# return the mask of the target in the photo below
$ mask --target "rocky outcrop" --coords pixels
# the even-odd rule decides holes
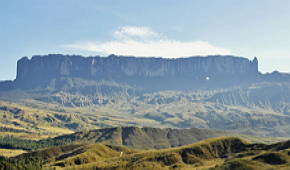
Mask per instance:
[[[271,72],[273,73],[268,73],[261,75],[262,79],[265,81],[270,82],[290,82],[290,74],[288,73],[283,73],[276,71]]]
[[[10,90],[15,88],[14,85],[13,81],[0,81],[0,92],[1,90],[5,91]]]
[[[107,80],[129,84],[133,86],[150,89],[155,88],[162,88],[166,89],[177,88],[188,88],[206,86],[210,86],[214,83],[217,86],[221,86],[237,84],[254,81],[259,74],[258,69],[258,61],[256,57],[252,62],[245,58],[230,56],[220,56],[194,57],[173,59],[155,58],[141,58],[111,55],[107,57],[92,57],[72,56],[56,54],[42,56],[34,56],[29,60],[26,56],[17,62],[17,77],[15,81],[18,87],[32,87],[44,85],[53,79],[57,79],[62,77],[79,78],[90,80]]]

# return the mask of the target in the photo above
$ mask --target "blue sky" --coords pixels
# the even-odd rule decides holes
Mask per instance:
[[[143,0],[35,0],[1,0],[0,8],[0,80],[14,79],[16,72],[16,62],[20,57],[41,54],[57,53],[89,55],[106,55],[111,53],[127,55],[132,55],[176,57],[195,55],[220,54],[229,54],[246,57],[251,59],[255,56],[259,58],[261,72],[268,72],[278,70],[284,72],[290,72],[290,0]]]

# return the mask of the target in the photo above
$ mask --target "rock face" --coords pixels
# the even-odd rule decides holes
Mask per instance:
[[[107,57],[84,57],[75,55],[71,56],[56,54],[42,56],[34,56],[29,60],[26,56],[17,62],[17,77],[15,81],[17,87],[21,87],[26,88],[44,85],[53,79],[57,79],[62,77],[79,78],[91,80],[107,80],[124,83],[141,88],[161,88],[165,89],[180,88],[182,89],[195,87],[208,86],[213,83],[217,86],[222,86],[231,85],[254,81],[259,74],[258,69],[258,62],[256,57],[252,62],[245,58],[230,56],[220,56],[194,57],[174,59],[154,58],[142,58],[119,56],[111,55]]]

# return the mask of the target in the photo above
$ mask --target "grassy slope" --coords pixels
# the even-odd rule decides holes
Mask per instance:
[[[122,145],[138,148],[164,148],[178,146],[198,141],[209,137],[226,136],[239,136],[255,142],[264,142],[269,143],[284,140],[284,138],[276,138],[266,137],[268,138],[255,137],[247,135],[239,135],[222,131],[202,130],[195,129],[189,130],[185,130],[153,129],[148,128],[142,129],[137,128],[124,130],[115,128],[113,132],[102,133],[96,132],[100,130],[86,131],[92,129],[97,129],[103,126],[117,126],[120,124],[128,125],[128,121],[134,121],[136,120],[123,117],[106,115],[99,115],[98,111],[95,115],[91,114],[86,114],[89,108],[63,108],[64,110],[48,105],[40,104],[40,106],[46,106],[49,108],[41,108],[37,106],[31,107],[13,103],[0,101],[0,136],[4,136],[11,135],[23,139],[35,140],[44,139],[49,137],[53,137],[65,134],[70,134],[76,131],[83,131],[72,135],[79,135],[79,142],[95,141],[93,142],[104,142],[109,144]],[[86,135],[91,137],[89,138],[81,137],[81,135],[85,136]],[[138,121],[142,122],[143,118],[138,118]],[[70,135],[65,137],[70,137]]]
[[[43,135],[47,132],[47,136],[56,135],[66,131],[76,131],[117,126],[142,126],[164,128],[189,128],[193,127],[202,128],[209,128],[223,130],[231,130],[235,132],[251,135],[283,137],[288,137],[290,134],[290,117],[288,113],[290,107],[287,89],[283,91],[283,86],[274,85],[269,88],[262,84],[255,88],[249,87],[249,97],[247,93],[239,94],[240,89],[231,89],[183,92],[177,91],[166,91],[136,95],[123,94],[118,96],[110,95],[92,94],[88,93],[84,94],[65,91],[34,90],[28,91],[18,91],[0,92],[0,99],[13,101],[22,104],[11,106],[11,103],[1,102],[10,107],[23,108],[27,110],[24,115],[6,114],[7,120],[0,122],[4,128],[25,128],[21,130],[32,130],[34,134],[39,132]],[[230,95],[237,90],[238,95]],[[271,106],[274,105],[281,109],[275,109]],[[264,88],[268,89],[269,93],[265,92]],[[30,124],[29,119],[33,125],[27,128]],[[48,100],[41,100],[44,98],[51,98]],[[240,104],[249,101],[245,105]],[[36,119],[40,124],[35,123]],[[276,104],[274,99],[278,99]]]
[[[254,142],[273,143],[284,139],[276,138],[256,137],[244,135],[236,134],[228,132],[194,128],[188,129],[172,129],[168,128],[164,129],[156,128],[142,127],[144,128],[134,127],[116,127],[114,128],[109,128],[78,132],[71,134],[66,135],[58,136],[54,138],[40,141],[42,143],[47,143],[52,140],[55,145],[59,145],[71,143],[101,143],[113,145],[125,146],[133,148],[146,149],[158,149],[175,147],[185,145],[203,140],[209,138],[224,136],[235,136],[240,137],[254,143]]]
[[[88,162],[81,165],[71,164],[64,169],[92,169],[96,168],[103,169],[177,169],[191,169],[195,168],[202,169],[244,169],[268,169],[266,168],[283,169],[289,167],[290,163],[289,151],[286,150],[278,151],[271,149],[267,150],[263,148],[265,146],[256,147],[257,149],[252,145],[237,138],[217,138],[213,139],[210,139],[197,143],[176,148],[160,150],[155,150],[136,153],[122,156],[123,157],[118,156],[114,158],[99,160],[95,162]],[[77,159],[78,155],[69,159]]]
[[[131,101],[129,102],[88,107],[79,107],[73,108],[61,107],[57,105],[44,103],[33,100],[28,106],[8,102],[0,101],[0,136],[9,135],[29,139],[40,139],[86,130],[104,128],[115,126],[143,126],[164,128],[169,127],[192,127],[211,128],[224,130],[233,130],[234,132],[247,134],[251,136],[257,135],[262,136],[266,135],[283,136],[287,135],[289,130],[288,125],[279,126],[279,123],[285,124],[283,115],[271,111],[261,110],[260,111],[230,106],[218,106],[208,103],[194,103],[187,101],[182,101],[165,104],[140,104],[132,105]],[[147,102],[151,102],[153,95],[148,99],[141,99]],[[167,98],[171,98],[174,93]],[[271,141],[273,139],[269,138],[267,140]],[[273,142],[277,141],[274,137]],[[276,138],[279,140],[284,138]]]
[[[29,139],[39,139],[56,136],[63,134],[68,134],[77,131],[110,127],[115,126],[122,126],[139,124],[139,125],[143,124],[152,125],[150,120],[145,120],[141,118],[130,118],[125,115],[123,116],[116,114],[115,116],[113,111],[111,114],[105,114],[113,109],[98,111],[94,109],[90,108],[66,108],[51,104],[44,103],[40,103],[33,100],[34,105],[28,106],[32,103],[26,105],[13,103],[4,101],[0,101],[0,136],[11,135],[18,137]]]
[[[169,129],[151,128],[145,127],[141,128],[137,127],[117,127],[115,128],[98,129],[87,131],[77,132],[72,134],[60,136],[50,139],[56,143],[94,143],[99,142],[107,144],[116,145],[121,145],[140,149],[167,148],[174,147],[188,144],[202,140],[208,138],[220,136],[228,136],[232,134],[225,132],[203,129],[192,128],[190,129]],[[44,139],[43,142],[47,142]]]
[[[73,117],[75,115],[66,115],[63,113],[48,111],[49,110],[36,109],[29,107],[17,104],[5,102],[0,102],[0,118],[1,116],[0,123],[0,135],[11,135],[23,138],[34,139],[38,139],[45,138],[49,136],[55,136],[61,134],[73,133],[66,125],[71,121],[67,121],[64,119]]]
[[[81,168],[89,168],[95,167],[103,169],[109,168],[134,169],[143,169],[143,167],[147,169],[153,168],[162,169],[188,168],[199,167],[212,166],[218,163],[222,162],[222,158],[234,153],[240,152],[246,149],[247,144],[240,140],[236,138],[216,138],[214,139],[210,139],[197,143],[176,148],[160,150],[155,150],[138,153],[134,154],[121,158],[117,158],[100,162],[92,163],[88,165],[85,165]]]
[[[44,161],[44,168],[47,169],[53,168],[60,169],[140,169],[204,169],[220,170],[253,169],[287,169],[290,165],[290,141],[271,145],[259,144],[250,144],[238,138],[232,137],[222,137],[209,139],[192,144],[174,148],[157,150],[134,150],[122,147],[100,144],[76,145],[62,146],[24,154],[12,159],[20,160],[26,158],[33,160],[37,158]]]
[[[0,156],[9,157],[14,157],[21,154],[26,153],[26,151],[19,149],[0,149]]]
[[[33,107],[48,110],[59,111],[63,111],[67,113],[74,113],[86,119],[87,125],[102,127],[117,126],[141,126],[169,128],[189,128],[193,127],[204,128],[210,128],[224,130],[228,129],[250,135],[256,135],[282,137],[289,136],[290,132],[289,128],[290,118],[286,106],[288,102],[287,99],[281,96],[281,102],[285,104],[281,109],[285,111],[275,110],[269,105],[254,105],[266,97],[260,97],[260,93],[256,95],[257,101],[252,103],[251,107],[247,105],[239,105],[234,103],[220,102],[214,100],[210,100],[214,95],[227,93],[230,89],[226,90],[185,92],[173,91],[168,91],[144,94],[135,96],[107,96],[89,95],[73,94],[62,92],[58,92],[50,94],[42,94],[45,96],[54,96],[52,102],[36,100],[39,98],[27,97],[20,102]],[[63,102],[81,102],[82,97],[83,99],[93,101],[102,99],[106,101],[105,103],[97,104],[90,103],[81,107],[64,107]],[[267,100],[262,103],[272,102]],[[283,95],[285,93],[279,93],[279,95]],[[276,106],[280,107],[280,103]],[[251,104],[251,99],[248,103]],[[82,128],[82,125],[77,127]]]

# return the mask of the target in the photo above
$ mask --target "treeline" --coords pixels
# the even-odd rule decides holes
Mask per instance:
[[[27,150],[29,151],[38,149],[42,148],[49,147],[49,144],[47,143],[45,144],[37,142],[39,141],[27,140],[18,138],[11,136],[3,136],[5,137],[0,137],[0,148],[9,149],[20,149]]]
[[[0,137],[0,148],[9,149],[20,149],[30,151],[34,150],[48,147],[52,146],[56,146],[55,145],[52,141],[50,143],[49,141],[43,142],[31,140],[27,140],[18,138],[11,136],[3,136],[5,137]]]
[[[72,143],[73,142],[69,139],[54,140],[53,138],[37,141],[31,140],[27,140],[18,138],[11,136],[2,136],[4,137],[0,137],[0,148],[9,149],[20,149],[28,151],[31,151],[39,149],[49,148],[49,147],[65,145]],[[29,156],[25,155],[21,156],[22,155],[10,158],[5,158],[7,157],[0,156],[0,170],[38,170],[42,169],[42,167],[44,159],[40,156]]]
[[[2,136],[4,137],[0,137],[0,148],[9,149],[20,149],[30,151],[40,149],[47,148],[55,146],[60,146],[69,144],[73,143],[73,141],[69,139],[54,140],[53,138],[42,140],[39,141],[22,139],[11,136]]]
[[[29,158],[20,158],[22,159],[14,158],[7,158],[0,156],[0,170],[38,170],[42,169],[42,165],[43,163],[40,159],[28,157]]]

